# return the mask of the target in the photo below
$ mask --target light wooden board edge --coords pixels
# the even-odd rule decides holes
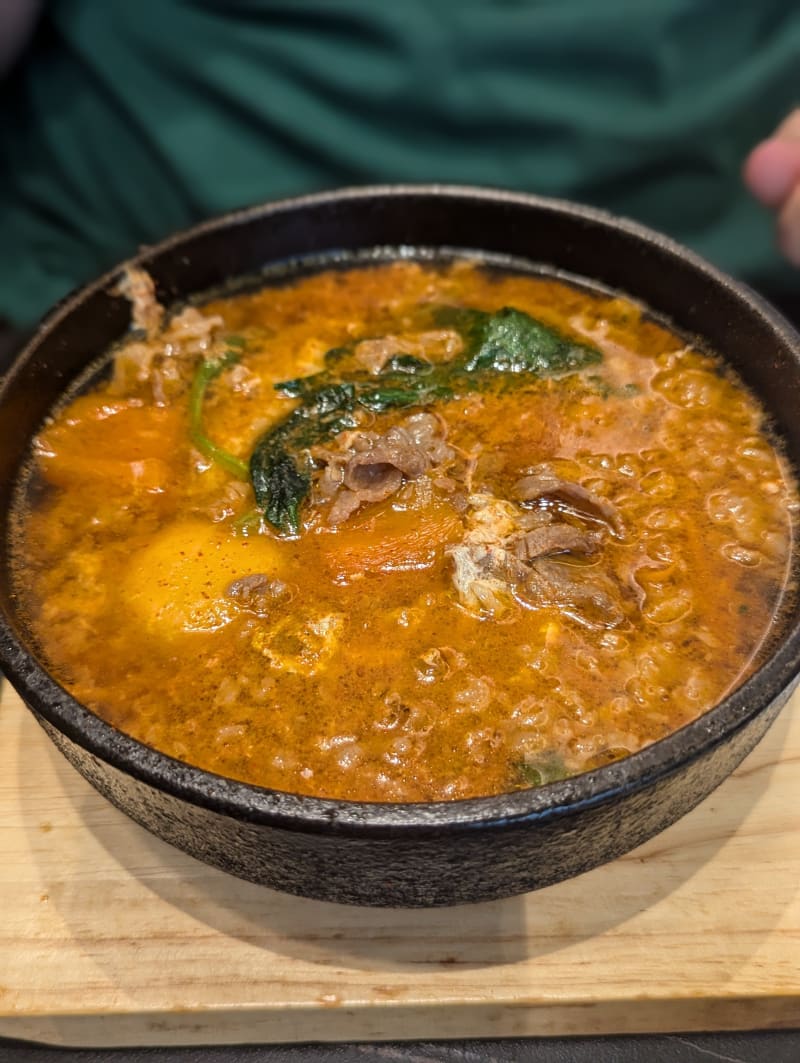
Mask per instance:
[[[329,1007],[323,1020],[315,1009],[237,1009],[228,1011],[28,1016],[0,1019],[0,1036],[70,1048],[104,1048],[260,1044],[284,1044],[322,1042],[489,1039],[498,1038],[594,1036],[745,1031],[757,1029],[794,1029],[800,1027],[800,998],[792,996],[751,999],[686,999],[544,1006],[540,1004],[431,1006],[376,1008]]]

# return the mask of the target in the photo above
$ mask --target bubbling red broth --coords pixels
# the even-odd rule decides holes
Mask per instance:
[[[751,674],[787,584],[798,492],[758,403],[718,356],[693,346],[633,303],[547,277],[494,270],[466,260],[439,265],[402,262],[329,270],[169,314],[156,301],[148,275],[132,270],[122,284],[134,307],[134,330],[113,353],[109,377],[63,406],[37,435],[28,488],[17,513],[16,588],[51,672],[75,697],[112,725],[166,754],[222,775],[282,791],[366,801],[430,801],[503,793],[580,773],[632,754],[705,713]]]

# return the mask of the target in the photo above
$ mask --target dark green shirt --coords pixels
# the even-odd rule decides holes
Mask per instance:
[[[407,0],[51,0],[31,49],[0,88],[0,314],[19,324],[30,323],[67,290],[170,231],[230,208],[323,188],[370,182],[439,181],[503,186],[594,203],[660,228],[769,292],[799,286],[773,246],[772,221],[741,186],[740,169],[746,153],[800,101],[800,5],[794,0]]]

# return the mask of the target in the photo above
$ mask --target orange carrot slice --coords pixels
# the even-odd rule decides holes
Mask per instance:
[[[451,505],[444,501],[435,501],[421,509],[398,510],[389,506],[383,507],[376,513],[352,526],[344,525],[325,538],[323,549],[324,564],[337,581],[348,582],[365,572],[387,572],[426,568],[434,564],[448,544],[458,539],[462,529],[461,519]]]
[[[121,489],[159,492],[165,490],[170,478],[169,457],[182,441],[183,425],[181,412],[174,408],[143,406],[134,401],[107,400],[95,395],[86,395],[77,399],[70,408],[69,413],[45,428],[37,437],[35,449],[42,470],[47,479],[60,486],[103,482],[111,493]]]

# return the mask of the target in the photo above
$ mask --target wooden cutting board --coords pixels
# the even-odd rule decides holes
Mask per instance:
[[[356,909],[284,896],[213,870],[152,837],[97,795],[54,749],[6,682],[0,704],[0,1035],[77,1046],[185,1044],[624,1033],[800,1026],[800,697],[795,696],[763,742],[730,779],[682,821],[631,854],[571,881],[520,898],[454,909],[412,912]]]

